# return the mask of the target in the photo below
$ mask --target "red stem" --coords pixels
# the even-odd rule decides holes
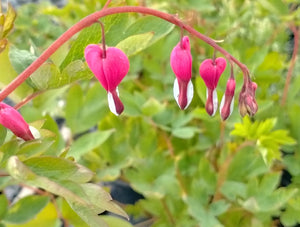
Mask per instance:
[[[106,57],[106,50],[105,35],[105,31],[104,26],[102,22],[98,21],[98,23],[99,23],[101,27],[102,41],[102,50],[103,48],[102,58],[105,59]]]
[[[89,26],[98,21],[98,19],[109,15],[123,13],[128,13],[132,12],[151,15],[155,16],[174,24],[189,32],[190,34],[194,35],[205,42],[224,55],[229,61],[233,61],[235,63],[240,67],[243,72],[245,79],[245,75],[249,75],[249,71],[246,66],[239,61],[230,54],[224,49],[215,43],[215,41],[197,31],[190,26],[185,24],[180,20],[173,15],[156,10],[140,6],[121,6],[123,7],[106,8],[89,15],[81,20],[70,28],[55,41],[28,67],[6,87],[1,91],[0,96],[0,102],[3,100],[11,93],[20,85],[36,70],[62,45],[68,40],[75,34],[84,28]]]

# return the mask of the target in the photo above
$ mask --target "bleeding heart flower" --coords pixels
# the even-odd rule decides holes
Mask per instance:
[[[207,93],[206,109],[207,113],[212,116],[215,114],[218,106],[218,99],[216,89],[219,79],[226,67],[226,61],[224,58],[220,57],[214,60],[212,59],[207,59],[202,62],[200,66],[199,71],[200,75],[206,84],[207,90],[206,95]]]
[[[118,86],[119,84],[128,72],[129,68],[129,61],[125,53],[119,49],[114,47],[108,47],[105,52],[105,54],[101,46],[94,44],[89,44],[85,49],[85,58],[89,67],[101,84],[106,90],[108,93],[108,100],[110,111],[116,115],[122,114],[124,107],[119,97]]]
[[[220,108],[220,114],[222,119],[225,120],[230,116],[233,110],[234,104],[234,95],[235,91],[236,83],[233,77],[230,77],[227,82],[226,89],[221,101]]]
[[[12,107],[2,102],[0,104],[0,124],[9,129],[18,137],[19,137],[26,141],[35,139],[30,130],[29,126],[24,119],[20,113]]]
[[[185,35],[180,42],[174,47],[171,53],[170,60],[170,64],[173,71],[176,77],[174,84],[173,91],[174,97],[177,103],[181,109],[186,109],[190,104],[193,97],[193,85],[191,81],[192,71],[192,57],[190,49],[189,38]]]

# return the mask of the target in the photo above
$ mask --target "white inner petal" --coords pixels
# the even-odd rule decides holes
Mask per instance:
[[[114,100],[112,95],[111,92],[108,92],[108,97],[107,95],[108,99],[108,103],[110,111],[117,116],[118,116],[120,115],[116,112],[116,108]],[[117,86],[116,91],[116,92],[119,97],[119,93],[118,88]]]
[[[233,96],[230,106],[230,114],[229,117],[232,113],[234,108],[234,98]]]
[[[179,92],[179,87],[177,78],[175,78],[173,89],[173,94],[176,101],[179,107],[179,100],[178,102]]]
[[[220,106],[220,110],[219,108],[220,113],[220,115],[223,108],[225,101],[225,94],[224,94],[221,101]]]
[[[188,84],[187,91],[187,104],[185,108],[186,109],[190,104],[193,98],[194,92],[192,81],[190,80]]]

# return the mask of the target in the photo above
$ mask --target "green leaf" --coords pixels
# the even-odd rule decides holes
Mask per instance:
[[[124,51],[127,56],[129,57],[143,50],[148,47],[150,42],[154,35],[153,32],[147,32],[147,33],[129,36],[129,37],[125,39],[118,43],[116,47]]]
[[[83,155],[92,150],[98,147],[108,139],[114,131],[114,129],[110,129],[112,130],[100,131],[93,132],[82,136],[73,143],[68,154],[70,156],[72,156],[77,160]]]
[[[89,227],[80,217],[70,206],[65,199],[62,198],[58,198],[57,202],[62,213],[62,215],[65,219],[69,221],[69,223],[75,227],[77,226],[80,227]]]
[[[33,141],[28,141],[23,144],[22,145],[19,150],[17,154],[20,155],[22,155],[26,157],[30,157],[40,155],[46,152],[47,150],[54,142],[53,140],[31,140]]]
[[[93,178],[94,174],[94,172],[93,172],[87,168],[77,163],[73,163],[76,164],[77,169],[76,170],[69,178],[69,180],[79,183],[85,183],[89,181]]]
[[[93,177],[93,172],[80,165],[65,159],[61,158],[46,156],[41,157],[36,157],[28,159],[23,163],[28,166],[32,171],[38,175],[53,179],[62,180],[66,179],[75,181],[76,182],[81,183],[89,181]]]
[[[5,216],[4,221],[11,223],[24,223],[28,221],[34,217],[46,206],[49,201],[50,200],[48,196],[40,196],[32,195],[21,199],[19,201],[12,205],[12,206],[8,211],[7,215]]]
[[[33,61],[37,59],[37,57],[33,54],[30,52],[26,50],[20,50],[14,47],[9,49],[9,58],[12,65],[15,71],[19,74],[25,70]]]
[[[2,220],[6,214],[8,210],[8,202],[9,202],[5,194],[1,194],[0,197],[0,220]]]
[[[280,219],[281,223],[285,226],[296,226],[300,221],[299,212],[300,211],[290,206],[287,206],[286,210],[283,213],[280,217]]]
[[[30,77],[33,83],[38,90],[45,90],[48,88],[53,88],[49,82],[54,78],[58,78],[60,74],[59,69],[52,63],[45,63],[37,69]]]
[[[180,127],[182,128],[178,128],[172,129],[172,135],[179,138],[184,139],[188,139],[192,138],[195,134],[195,133],[199,131],[196,127]]]
[[[286,4],[280,0],[271,0],[273,1],[266,0],[262,0],[258,2],[267,10],[271,12],[270,13],[278,15],[282,15],[289,14],[288,5],[289,4]]]
[[[18,144],[17,140],[10,140],[10,141],[4,144],[0,147],[0,150],[3,154],[1,161],[0,166],[5,166],[6,162],[9,158],[17,153],[18,149]]]
[[[108,225],[96,214],[92,210],[90,205],[90,207],[86,206],[83,206],[76,201],[67,199],[67,201],[73,210],[87,223],[89,227],[100,227],[98,226],[104,227],[108,227]]]
[[[243,198],[246,196],[246,185],[243,183],[235,181],[225,181],[221,188],[221,191],[223,195],[227,198],[232,201],[234,201],[238,198],[240,197]]]
[[[57,213],[57,209],[52,203],[48,203],[36,216],[36,217],[27,222],[23,224],[6,224],[6,227],[31,227],[35,226],[52,227],[57,227],[61,225],[61,221],[58,217]]]
[[[229,208],[230,207],[230,203],[229,203],[224,200],[221,200],[214,202],[210,204],[210,210],[213,215],[218,216],[226,212]]]
[[[49,88],[57,88],[74,82],[78,80],[88,79],[92,78],[93,75],[87,66],[80,60],[75,60],[69,64],[63,69],[62,73],[53,73],[48,83]]]
[[[88,195],[91,202],[95,207],[98,207],[104,210],[106,210],[119,215],[128,219],[129,221],[129,218],[125,211],[115,203],[113,201],[109,193],[108,193],[103,189],[99,186],[94,184],[82,184],[81,186],[83,189],[86,195]]]
[[[38,175],[43,176],[48,178],[61,179],[68,179],[77,169],[75,164],[68,160],[60,158],[43,156],[44,157],[34,157],[26,160],[24,163],[26,165],[35,173]]]
[[[71,129],[73,132],[77,132],[80,131],[76,129],[78,124],[78,119],[82,119],[80,117],[80,111],[83,105],[83,92],[80,86],[81,85],[76,84],[70,88],[66,98],[67,104],[66,102],[66,107],[65,111],[66,113],[66,118],[67,124]]]
[[[5,50],[0,53],[0,63],[1,61],[0,67],[0,71],[2,75],[6,75],[0,77],[0,87],[2,88],[9,84],[18,74],[14,69],[9,56],[10,49],[14,49],[16,48],[12,48],[8,45],[5,49]],[[32,89],[25,83],[23,83],[15,90],[14,91],[10,96],[14,101],[19,101],[32,92]]]
[[[109,15],[105,17],[102,19],[103,23],[105,26],[105,34],[106,44],[109,46],[115,46],[120,42],[126,38],[125,32],[128,27],[130,23],[129,16],[128,14],[115,14],[113,15]]]
[[[150,16],[146,16],[140,18],[127,29],[125,33],[125,37],[127,37],[135,35],[143,34],[151,32],[153,34],[154,34],[151,40],[149,41],[148,42],[148,46],[152,45],[153,44],[157,41],[165,36],[170,32],[171,32],[174,27],[174,25],[168,22],[156,17]]]
[[[85,200],[74,193],[75,189],[80,188],[78,184],[70,182],[72,185],[72,191],[65,187],[53,181],[52,181],[45,177],[39,176],[35,174],[19,160],[17,156],[12,156],[9,160],[7,166],[7,170],[13,178],[20,181],[24,181],[29,184],[46,190],[54,194],[64,197],[77,214],[88,224],[92,227],[107,226],[103,220],[97,216],[97,212],[95,208],[90,202]]]
[[[258,194],[252,197],[250,197],[245,201],[240,201],[241,205],[246,209],[252,212],[274,212],[279,209],[290,199],[298,192],[298,189],[294,189],[290,188],[291,189],[282,188],[280,188],[268,195],[264,195]]]
[[[108,112],[108,108],[106,96],[107,96],[105,89],[101,87],[100,83],[96,83],[91,87],[90,87],[85,97],[83,91],[79,85],[75,85],[71,87],[67,96],[66,113],[66,118],[68,126],[70,127],[73,133],[83,132],[83,131],[87,130],[96,125],[98,121],[105,117]]]
[[[165,105],[160,102],[156,99],[152,97],[150,97],[144,104],[141,109],[143,114],[147,116],[153,116],[153,115],[157,114],[165,109]]]
[[[101,33],[100,26],[97,22],[89,27],[86,28],[81,31],[78,37],[74,42],[68,54],[60,66],[61,71],[62,70],[68,65],[75,60],[82,59],[84,55],[84,51],[85,47],[89,44],[98,44],[101,38]]]
[[[132,225],[128,222],[120,218],[112,216],[105,215],[104,217],[104,215],[100,217],[111,227],[133,227],[133,225]]]
[[[197,198],[193,198],[189,197],[187,200],[187,203],[189,212],[191,215],[193,217],[198,221],[201,226],[210,227],[223,227],[223,226],[213,214],[208,210],[200,203],[197,200]]]

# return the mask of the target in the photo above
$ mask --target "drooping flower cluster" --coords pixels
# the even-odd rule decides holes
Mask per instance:
[[[35,139],[30,129],[28,124],[24,119],[20,113],[12,107],[2,102],[0,104],[0,124],[9,129],[18,137],[19,137],[26,141]]]
[[[108,102],[110,110],[116,115],[120,115],[123,111],[124,107],[119,97],[118,86],[129,70],[129,61],[125,53],[119,49],[114,47],[109,47],[93,44],[89,44],[84,51],[86,61],[89,67],[101,84],[106,90],[108,94]],[[189,106],[192,100],[194,92],[193,84],[191,80],[192,76],[192,58],[190,45],[188,36],[183,36],[180,41],[173,49],[170,56],[170,65],[176,77],[174,82],[173,93],[175,99],[179,107],[183,110]],[[218,108],[218,98],[216,90],[219,80],[226,67],[227,63],[224,58],[220,57],[219,58],[207,59],[202,62],[199,69],[199,73],[207,88],[206,92],[207,98],[205,108],[209,115],[214,116]],[[250,84],[244,85],[239,98],[241,116],[247,113],[253,115],[257,110],[257,105],[255,99],[256,84],[252,82]],[[233,110],[235,89],[236,85],[232,70],[230,77],[227,82],[226,89],[221,101],[220,108],[221,119],[225,120],[230,116]]]
[[[173,90],[175,99],[181,109],[186,109],[192,100],[193,94],[193,86],[191,81],[192,73],[192,58],[188,36],[184,36],[176,46],[172,50],[170,58],[170,65],[176,77]],[[199,73],[207,88],[206,93],[207,98],[205,108],[209,115],[214,116],[218,107],[218,98],[216,90],[219,80],[226,67],[227,63],[225,59],[221,57],[217,58],[207,59],[202,62],[199,69]],[[248,85],[245,83],[241,92],[239,102],[241,115],[243,116],[247,113],[251,115],[255,114],[257,110],[257,104],[255,100],[255,96],[256,84],[252,82]],[[233,74],[233,68],[231,64],[231,74],[226,85],[226,89],[221,101],[220,108],[220,114],[222,119],[225,120],[231,115],[234,105],[234,98],[236,83]]]

